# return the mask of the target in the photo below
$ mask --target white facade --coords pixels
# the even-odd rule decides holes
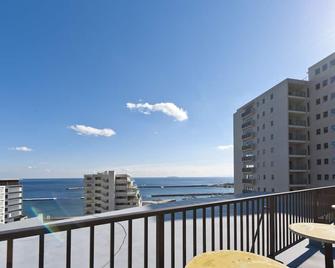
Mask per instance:
[[[22,186],[20,185],[18,180],[14,179],[0,179],[0,224],[8,223],[16,221],[22,219]]]
[[[117,174],[113,171],[106,171],[102,173],[84,175],[85,201],[85,214],[92,214],[121,209],[133,207],[137,207],[142,205],[141,198],[138,190],[136,186],[130,176],[126,174]]]
[[[263,192],[277,192],[301,189],[315,186],[335,184],[335,70],[335,53],[309,68],[309,81],[287,79],[272,88],[237,110],[234,116],[234,167],[235,189],[236,193],[252,191]]]

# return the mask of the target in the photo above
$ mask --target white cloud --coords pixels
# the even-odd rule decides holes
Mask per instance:
[[[26,146],[18,146],[20,147],[15,147],[9,148],[9,150],[13,150],[23,152],[31,152],[32,150],[32,149]]]
[[[112,129],[109,128],[99,129],[93,127],[82,125],[78,125],[72,125],[68,127],[73,130],[79,135],[93,136],[97,136],[110,137],[116,134],[116,132]]]
[[[217,149],[219,150],[226,151],[224,150],[229,150],[233,149],[233,145],[231,144],[229,145],[221,145],[217,146]]]
[[[133,110],[137,110],[142,113],[147,115],[152,113],[153,112],[161,112],[169,116],[173,117],[178,121],[184,121],[188,119],[188,115],[186,111],[172,103],[166,102],[168,103],[158,103],[154,104],[144,103],[136,103],[138,104],[132,103],[127,103],[126,105],[128,109]]]

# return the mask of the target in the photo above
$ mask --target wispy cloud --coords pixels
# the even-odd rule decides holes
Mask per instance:
[[[144,103],[127,103],[126,105],[128,109],[133,110],[137,110],[142,113],[147,115],[152,113],[153,112],[161,112],[169,116],[173,117],[178,121],[184,121],[188,119],[188,115],[186,111],[172,103],[166,102],[168,103],[158,103],[154,104]]]
[[[217,146],[217,149],[222,151],[229,150],[233,149],[233,145],[231,144],[229,145],[221,145]]]
[[[19,146],[17,147],[13,147],[8,149],[11,150],[22,152],[31,152],[32,150],[32,149],[26,146]]]
[[[72,125],[68,127],[73,130],[79,135],[92,136],[96,136],[96,137],[100,136],[105,137],[110,137],[116,134],[116,133],[113,129],[107,128],[100,129],[88,126],[82,125],[76,124],[78,125]]]

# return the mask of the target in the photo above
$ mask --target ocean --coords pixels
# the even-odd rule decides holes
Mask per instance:
[[[61,179],[22,179],[21,182],[23,186],[23,212],[25,216],[32,217],[42,214],[53,217],[63,217],[80,216],[84,214],[83,185],[83,179],[69,178],[63,178]],[[233,178],[226,178],[210,177],[206,178],[182,177],[170,177],[166,178],[134,178],[136,184],[139,188],[143,201],[156,200],[161,200],[172,199],[177,201],[204,198],[217,197],[226,194],[233,193],[233,189],[221,187],[223,183],[233,183]],[[190,196],[182,196],[186,194]]]

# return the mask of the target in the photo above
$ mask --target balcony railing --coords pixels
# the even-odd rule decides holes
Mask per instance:
[[[256,158],[255,155],[252,155],[248,156],[243,156],[242,159],[243,162],[254,161],[255,161]]]
[[[255,148],[255,144],[249,144],[247,145],[243,145],[242,147],[242,151],[254,150]]]
[[[250,133],[243,134],[242,137],[243,140],[250,139],[255,137],[255,133],[253,132],[248,132]]]
[[[250,127],[255,125],[255,121],[254,120],[250,120],[246,122],[241,125],[242,129]]]
[[[289,91],[288,94],[289,96],[302,97],[306,97],[306,92],[302,91],[297,91],[291,90],[293,91]]]
[[[289,133],[289,140],[300,141],[306,141],[307,136],[303,134],[299,134]]]
[[[241,114],[241,116],[242,118],[255,113],[255,109],[254,108],[250,108],[248,109],[244,112]]]
[[[242,167],[242,172],[247,173],[251,173],[255,172],[255,167],[244,167],[243,169]]]
[[[305,127],[306,125],[306,121],[304,120],[300,120],[290,119],[289,121],[289,125],[294,126],[300,126]]]
[[[93,268],[104,256],[104,267],[131,267],[135,264],[144,267],[183,267],[194,256],[202,252],[227,249],[239,250],[252,252],[273,258],[280,253],[293,246],[303,239],[287,230],[289,225],[296,222],[330,222],[334,215],[331,205],[335,203],[335,186],[311,189],[274,194],[197,204],[133,212],[126,212],[114,215],[105,214],[64,221],[53,222],[38,226],[17,228],[0,231],[0,241],[5,241],[6,251],[1,251],[4,255],[0,259],[6,262],[6,268],[12,268],[16,258],[22,258],[22,247],[18,245],[13,247],[14,243],[22,243],[20,238],[37,237],[38,239],[29,239],[30,243],[36,243],[36,248],[31,246],[29,251],[23,258],[32,258],[38,262],[39,267],[55,261],[55,256],[46,258],[44,252],[57,249],[44,245],[49,243],[51,238],[57,237],[53,233],[65,234],[64,248],[57,258],[65,258],[61,261],[67,267],[84,267],[77,264],[78,258],[74,258],[73,253],[82,254],[83,247],[77,244],[81,240],[76,239],[80,228],[83,235],[88,235],[88,258],[86,266]],[[114,232],[122,222],[121,233],[126,232],[126,238],[123,249],[119,252],[119,246],[124,238]],[[96,251],[100,241],[106,250]],[[107,230],[105,235],[99,235],[103,227]],[[29,260],[25,259],[25,263],[30,266]],[[149,235],[154,227],[154,235]],[[136,249],[136,259],[132,256]]]
[[[289,148],[289,154],[292,155],[303,156],[307,155],[307,150],[305,149],[297,149]]]
[[[289,110],[292,111],[302,112],[306,112],[306,108],[305,106],[293,105],[289,105]]]

